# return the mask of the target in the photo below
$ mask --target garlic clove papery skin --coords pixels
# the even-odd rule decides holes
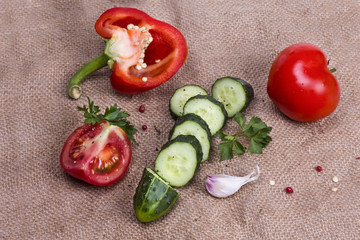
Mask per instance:
[[[243,177],[239,177],[221,174],[217,175],[208,175],[207,177],[206,188],[207,190],[212,196],[220,198],[224,198],[234,194],[235,193],[245,184],[252,181],[257,180],[260,174],[260,170],[258,166],[256,166],[256,171],[251,172],[249,175]]]

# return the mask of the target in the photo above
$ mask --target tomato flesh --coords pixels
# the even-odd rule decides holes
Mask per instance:
[[[64,145],[60,158],[60,164],[64,170],[74,177],[94,185],[104,186],[112,184],[116,182],[123,177],[129,165],[131,158],[131,144],[125,132],[119,127],[111,125],[105,121],[101,123],[93,125],[89,124],[85,124],[77,129],[69,136]]]
[[[306,43],[300,43],[291,46],[283,50],[274,61],[271,68],[268,79],[267,91],[269,96],[274,103],[285,115],[294,120],[304,122],[312,122],[323,118],[331,114],[337,107],[340,97],[340,88],[336,79],[327,66],[327,61],[325,56],[321,49],[314,45]]]
[[[112,144],[107,144],[101,152],[90,161],[91,168],[92,167],[96,172],[101,173],[105,173],[110,171],[114,169],[119,163],[119,153],[115,146]]]

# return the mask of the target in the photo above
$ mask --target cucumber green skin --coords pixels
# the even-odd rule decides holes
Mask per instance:
[[[230,78],[235,80],[239,82],[242,85],[245,92],[246,97],[246,101],[243,107],[240,111],[245,111],[246,109],[249,105],[252,100],[253,100],[254,96],[254,92],[253,88],[249,83],[242,79],[234,77],[228,76],[216,80],[214,84],[212,86],[211,90],[213,93],[213,89],[216,82],[218,80],[226,78]]]
[[[169,134],[169,141],[173,135],[176,128],[178,126],[187,121],[192,121],[197,123],[207,132],[208,140],[211,144],[211,135],[210,130],[206,122],[199,116],[195,114],[191,113],[189,113],[177,119],[174,126],[171,130]],[[204,160],[200,162],[204,162],[208,159],[204,159]]]
[[[176,142],[180,142],[189,143],[193,146],[196,151],[197,157],[197,166],[194,173],[198,170],[202,159],[203,154],[202,152],[202,148],[200,143],[197,139],[197,138],[191,135],[180,135],[175,138],[169,141],[165,144],[162,146],[161,150],[165,149],[171,145]],[[155,166],[156,164],[156,159],[155,161]]]
[[[226,120],[228,117],[227,111],[226,110],[224,106],[221,102],[217,100],[213,97],[208,95],[197,95],[195,96],[190,98],[184,106],[185,109],[185,105],[191,101],[191,100],[196,99],[206,99],[210,101],[220,107],[220,108],[222,112],[225,117],[225,119],[222,125],[223,128],[224,124],[225,126]]]
[[[169,109],[171,117],[175,120],[180,117],[181,116],[179,116],[173,112],[171,108],[171,104],[170,102],[172,98],[172,96],[169,101]],[[191,86],[198,87],[202,89],[208,94],[208,93],[205,89],[198,85],[190,84],[186,84],[188,85],[185,85],[181,87],[180,87],[175,90],[173,95],[182,88],[187,86]]]
[[[137,219],[142,222],[150,222],[155,220],[161,217],[166,214],[177,200],[180,194],[169,185],[165,183],[152,171],[145,167],[142,178],[136,190],[134,197],[133,205]]]

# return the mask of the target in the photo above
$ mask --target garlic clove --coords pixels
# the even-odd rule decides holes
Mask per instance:
[[[260,174],[260,170],[258,166],[256,166],[256,170],[252,172],[248,175],[244,177],[239,177],[221,174],[217,175],[208,175],[207,177],[206,188],[207,190],[212,196],[220,198],[224,198],[234,194],[235,193],[245,184],[252,181],[257,180]]]

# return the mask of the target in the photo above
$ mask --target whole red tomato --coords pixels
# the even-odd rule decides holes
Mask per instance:
[[[131,144],[127,135],[120,127],[112,125],[105,121],[91,125],[92,124],[86,124],[76,129],[67,139],[63,147],[60,158],[60,165],[64,170],[74,177],[94,185],[104,186],[112,184],[119,180],[125,173],[129,165],[131,158]]]
[[[285,115],[294,120],[304,122],[312,122],[323,118],[331,114],[337,107],[340,97],[340,87],[335,77],[328,68],[327,60],[324,54],[320,48],[314,45],[306,43],[300,43],[288,47],[281,52],[274,61],[271,68],[268,79],[267,91],[270,98],[275,104]]]

